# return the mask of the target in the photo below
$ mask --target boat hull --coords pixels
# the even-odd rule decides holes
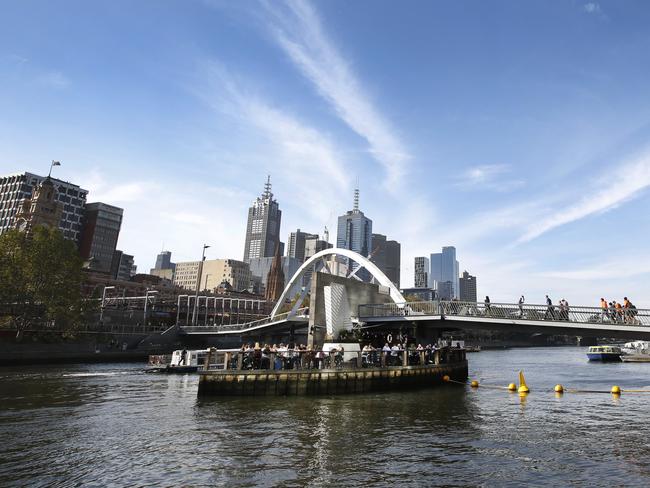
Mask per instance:
[[[621,357],[622,362],[639,363],[643,363],[650,362],[650,355],[646,354],[639,354],[635,355],[626,355]]]
[[[596,362],[621,362],[621,355],[617,353],[587,353],[588,360]]]

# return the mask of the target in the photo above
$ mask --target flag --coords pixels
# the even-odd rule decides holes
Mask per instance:
[[[53,159],[51,166],[61,166],[61,163],[58,161],[54,161]]]

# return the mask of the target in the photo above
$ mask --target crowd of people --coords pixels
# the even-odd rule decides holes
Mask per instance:
[[[637,318],[637,307],[626,297],[623,298],[623,304],[614,300],[610,302],[601,297],[600,302],[601,313],[600,320],[602,322],[608,321],[614,323],[639,324],[639,320]]]
[[[344,347],[340,344],[324,349],[314,349],[309,345],[289,343],[271,344],[247,343],[242,346],[237,354],[233,354],[230,365],[232,369],[261,369],[284,370],[317,369],[342,368],[346,362]],[[443,346],[461,348],[460,342],[447,341],[443,343],[426,345],[388,340],[382,347],[377,347],[370,343],[366,343],[359,351],[351,351],[349,362],[356,366],[363,367],[373,367],[396,366],[404,365],[405,357],[407,365],[430,364],[435,363],[435,352]],[[387,339],[392,339],[389,333]]]

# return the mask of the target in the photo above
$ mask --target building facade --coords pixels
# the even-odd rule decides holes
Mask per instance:
[[[264,191],[261,196],[257,198],[253,205],[249,208],[244,253],[244,261],[248,262],[252,259],[266,257],[273,257],[277,247],[282,252],[280,240],[281,212],[277,202],[273,197],[271,190],[270,176],[266,182]]]
[[[16,226],[15,216],[23,206],[23,200],[33,198],[36,189],[48,178],[27,172],[0,177],[0,234]],[[49,178],[54,187],[54,199],[62,204],[62,209],[58,226],[65,238],[73,241],[78,244],[80,240],[82,231],[82,219],[86,203],[87,191],[76,185],[53,178]]]
[[[114,253],[115,253],[121,227],[124,209],[98,202],[87,204],[84,214],[82,238],[80,244],[80,256],[88,262],[88,268],[103,273],[110,273]]]
[[[251,285],[252,278],[249,264],[242,261],[230,259],[214,259],[204,261],[199,286],[199,291],[214,291],[224,282],[228,283],[233,291],[241,291],[248,290]],[[201,261],[178,262],[176,264],[173,281],[175,285],[193,291],[197,290],[197,282],[199,275]]]
[[[302,262],[304,262],[306,258],[306,243],[307,239],[313,240],[318,239],[318,235],[303,232],[299,229],[296,231],[289,234],[287,241],[287,256],[295,258]]]
[[[430,263],[429,258],[425,257],[414,257],[414,288],[430,288],[429,277]]]
[[[456,258],[456,249],[452,246],[447,246],[442,248],[442,253],[430,254],[430,274],[429,278],[431,281],[430,286],[437,290],[440,297],[442,298],[448,294],[450,299],[454,298],[458,299],[460,297],[459,282],[459,264]]]
[[[156,260],[155,267],[151,269],[149,274],[173,281],[174,281],[174,275],[176,264],[171,262],[171,258],[172,254],[170,251],[161,251],[157,256]]]
[[[407,288],[401,290],[402,295],[407,299],[411,298],[417,301],[432,301],[436,299],[436,293],[433,289],[426,287],[416,287],[412,288]]]
[[[476,277],[471,275],[465,270],[459,280],[460,284],[460,301],[477,302],[477,286]]]
[[[128,281],[137,273],[137,267],[134,263],[134,256],[127,254],[120,250],[116,250],[113,255],[111,266],[111,276],[115,279],[124,281]]]
[[[272,265],[274,258],[270,258],[260,258],[252,259],[249,263],[254,282],[256,281],[261,284],[261,290],[266,290],[268,283],[268,275]],[[300,267],[303,264],[295,258],[284,256],[281,259],[282,268],[285,279],[285,285],[290,280]],[[294,285],[290,291],[290,295],[292,296],[300,292],[303,283],[298,282]]]
[[[346,214],[338,217],[337,236],[337,247],[354,251],[368,258],[372,248],[372,220],[366,217],[359,208],[359,191],[355,189],[353,210],[346,212]],[[370,275],[365,269],[358,273],[359,277],[365,280],[369,280]],[[359,267],[357,263],[351,262],[350,264],[353,272]]]
[[[373,248],[371,260],[395,285],[398,289],[400,286],[401,250],[401,244],[394,240],[388,240],[386,236],[381,234],[372,234],[372,242]]]
[[[281,296],[285,285],[285,276],[283,270],[282,261],[279,248],[279,245],[272,261],[271,267],[267,276],[265,295],[266,300],[272,302],[277,302]]]

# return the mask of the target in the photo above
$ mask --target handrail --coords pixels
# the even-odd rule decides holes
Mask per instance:
[[[650,309],[622,308],[618,309],[613,307],[604,308],[585,306],[565,306],[558,304],[547,305],[539,304],[495,303],[452,301],[427,301],[423,302],[410,302],[402,309],[398,308],[393,304],[371,304],[359,306],[359,319],[390,317],[401,317],[422,315],[429,316],[462,316],[489,319],[521,320],[528,321],[546,321],[588,324],[600,324],[642,326],[646,327],[650,326]]]
[[[306,317],[305,313],[310,309],[308,307],[304,307],[297,310],[295,314],[292,315],[290,311],[281,314],[277,314],[274,318],[270,315],[261,319],[255,321],[239,324],[209,325],[202,325],[187,327],[188,326],[182,327],[182,330],[190,332],[195,331],[217,330],[218,331],[244,331],[261,326],[283,321],[284,320],[288,320],[293,317]]]

